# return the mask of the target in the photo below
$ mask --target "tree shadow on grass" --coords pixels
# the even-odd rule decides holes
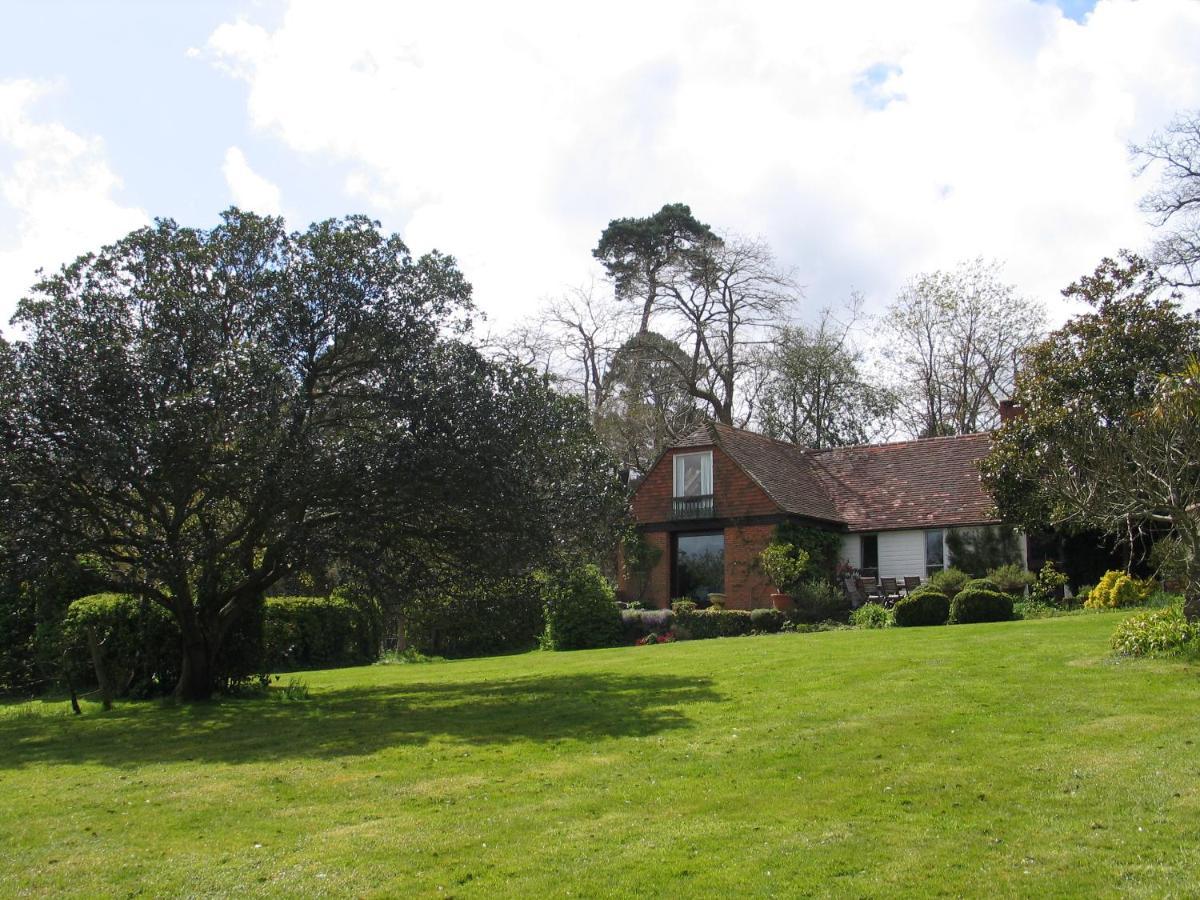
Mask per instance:
[[[118,767],[187,761],[238,763],[299,758],[325,758],[368,754],[390,747],[417,746],[436,740],[483,746],[525,741],[544,742],[568,739],[588,741],[655,734],[690,727],[686,706],[722,700],[708,679],[661,675],[608,674],[529,677],[507,681],[398,684],[321,691],[303,702],[285,702],[275,698],[225,701],[179,707],[126,703],[107,713],[68,718],[15,717],[0,723],[0,769],[55,763],[93,763]]]

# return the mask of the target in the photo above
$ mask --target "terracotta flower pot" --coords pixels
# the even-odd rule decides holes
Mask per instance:
[[[708,593],[708,599],[711,607],[715,609],[725,609],[725,595],[721,593]]]
[[[774,609],[783,612],[791,611],[794,607],[794,601],[790,595],[783,593],[775,593],[770,596]]]

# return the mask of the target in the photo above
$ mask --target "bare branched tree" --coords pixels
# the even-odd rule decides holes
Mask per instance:
[[[997,425],[999,401],[1011,395],[1021,355],[1042,334],[1045,315],[1040,305],[1017,295],[1014,287],[1000,280],[1000,264],[979,259],[961,264],[954,270],[924,273],[912,278],[889,309],[885,322],[886,354],[899,400],[902,422],[917,437],[972,433]]]
[[[605,376],[609,369],[614,355],[626,340],[633,322],[626,308],[601,294],[593,282],[584,287],[575,288],[545,306],[542,312],[542,320],[550,332],[557,335],[556,351],[562,362],[562,380],[583,397],[589,408],[595,410],[605,401]]]
[[[761,371],[763,377],[755,421],[764,434],[793,443],[819,448],[871,442],[892,434],[896,399],[889,389],[873,384],[864,374],[865,352],[854,342],[854,334],[866,321],[861,294],[853,294],[843,310],[824,309],[816,326],[784,325],[778,328],[770,345],[763,349]]]
[[[547,301],[529,318],[503,334],[486,338],[482,348],[495,357],[526,366],[554,379],[562,389],[583,398],[589,409],[595,411],[605,400],[605,376],[617,351],[625,342],[633,325],[633,317],[627,308],[608,297],[593,282],[569,290],[559,297]]]
[[[693,397],[702,403],[712,418],[726,424],[746,425],[753,416],[758,384],[759,348],[769,342],[770,334],[802,294],[790,273],[780,270],[769,247],[761,240],[732,235],[708,244],[694,256],[692,265],[670,282],[661,286],[656,314],[663,330],[685,350],[686,356],[669,358]]]
[[[1153,258],[1170,284],[1183,287],[1200,287],[1200,109],[1180,114],[1163,130],[1154,134],[1144,145],[1132,145],[1131,150],[1140,161],[1138,175],[1152,168],[1159,172],[1159,184],[1142,199],[1142,207],[1151,217],[1153,224],[1161,229],[1153,250]]]

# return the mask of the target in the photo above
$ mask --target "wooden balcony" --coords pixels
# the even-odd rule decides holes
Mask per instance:
[[[672,518],[676,520],[697,519],[706,519],[715,517],[714,495],[710,494],[673,498],[672,513]]]

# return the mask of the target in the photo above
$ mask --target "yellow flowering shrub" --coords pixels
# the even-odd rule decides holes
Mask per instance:
[[[1135,578],[1120,570],[1110,570],[1102,577],[1097,585],[1090,592],[1084,604],[1085,608],[1102,609],[1142,605],[1147,601],[1155,586],[1152,580]]]

